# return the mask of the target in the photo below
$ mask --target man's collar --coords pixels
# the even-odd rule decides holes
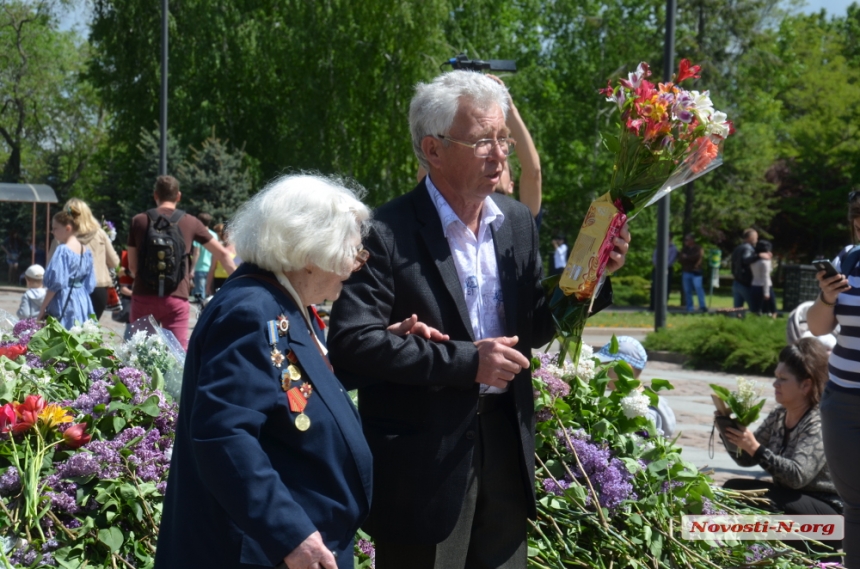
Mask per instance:
[[[458,222],[464,226],[466,225],[459,217],[432,181],[429,174],[424,178],[427,190],[436,208],[442,223],[444,233],[448,238],[448,228],[450,224]],[[492,225],[494,229],[498,230],[505,218],[504,214],[496,204],[492,198],[489,196],[483,200],[480,223],[486,225]]]

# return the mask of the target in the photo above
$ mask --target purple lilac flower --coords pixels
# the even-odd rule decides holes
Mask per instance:
[[[565,479],[559,479],[556,481],[550,478],[545,478],[542,482],[543,487],[546,492],[559,496],[563,495],[565,490],[570,487],[570,482]]]
[[[37,552],[31,548],[30,550],[26,552],[22,558],[22,563],[27,566],[32,565],[35,561],[37,556]]]
[[[84,414],[93,414],[95,407],[101,404],[107,405],[112,399],[108,391],[109,384],[103,380],[95,380],[92,384],[88,392],[84,394],[80,394],[76,400],[71,403],[71,407]]]
[[[34,334],[43,327],[43,324],[34,318],[30,318],[26,319],[20,320],[13,326],[13,335],[18,338],[21,343],[27,344],[32,336]]]
[[[552,418],[552,409],[545,407],[536,412],[536,420],[538,423],[547,421]]]
[[[53,551],[59,547],[58,541],[54,539],[50,539],[42,544],[42,551],[45,552]]]
[[[749,563],[763,560],[770,557],[774,554],[774,550],[766,545],[754,544],[748,548],[748,549],[745,553],[746,561]]]
[[[99,472],[100,468],[99,462],[94,455],[86,452],[78,452],[65,461],[57,464],[56,473],[60,478],[86,477],[95,475]]]
[[[102,368],[97,368],[90,372],[89,377],[90,380],[93,381],[101,380],[105,379],[105,376],[110,374],[106,368],[100,367]]]
[[[45,367],[45,364],[37,354],[29,352],[25,355],[26,363],[29,367],[41,369]]]
[[[375,568],[375,548],[373,544],[367,540],[363,539],[359,539],[357,543],[358,548],[364,555],[368,556],[371,560],[371,568]]]
[[[582,468],[574,461],[570,468],[575,476],[580,479],[584,473],[591,481],[597,491],[601,506],[613,509],[617,507],[627,499],[637,499],[632,483],[633,476],[622,461],[611,456],[611,451],[607,448],[603,448],[592,442],[586,440],[587,434],[580,430],[568,430],[568,438],[562,432],[556,433],[570,453],[575,451]]]
[[[48,552],[43,554],[39,565],[46,566],[57,566],[57,564],[53,557],[52,553]]]
[[[145,385],[148,385],[149,380],[145,373],[137,369],[129,367],[123,367],[116,373],[122,383],[128,388],[133,397],[138,397],[144,389]]]
[[[702,499],[702,515],[723,515],[727,513],[724,510],[715,508],[713,503],[708,498],[704,497]]]
[[[683,487],[685,483],[678,481],[664,481],[661,486],[661,488],[658,493],[663,494],[675,489],[676,488]]]
[[[534,377],[542,381],[546,386],[550,394],[554,397],[563,397],[569,395],[570,391],[570,386],[562,380],[541,368],[534,373]]]
[[[10,466],[0,477],[0,496],[4,496],[13,495],[20,491],[21,487],[21,482],[19,472],[15,466]]]

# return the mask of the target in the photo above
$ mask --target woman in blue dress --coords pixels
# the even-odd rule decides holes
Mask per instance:
[[[44,286],[48,289],[38,318],[43,319],[47,313],[57,319],[67,330],[72,328],[75,324],[85,322],[94,312],[90,296],[96,284],[91,251],[77,240],[76,236],[79,226],[80,212],[71,206],[55,214],[52,221],[52,234],[59,244],[46,269],[44,277]]]

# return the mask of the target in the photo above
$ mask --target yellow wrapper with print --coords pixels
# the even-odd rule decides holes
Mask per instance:
[[[614,238],[618,236],[627,218],[612,201],[608,192],[591,203],[560,279],[559,286],[566,296],[574,295],[577,300],[582,301],[592,298],[597,291],[609,259],[609,254],[613,249]]]

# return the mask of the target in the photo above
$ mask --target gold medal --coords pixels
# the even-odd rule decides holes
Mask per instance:
[[[298,430],[303,432],[308,430],[310,426],[311,422],[309,417],[306,414],[302,413],[296,417],[295,421],[295,425]]]
[[[280,368],[284,360],[284,356],[275,345],[272,350],[270,358],[275,367]]]
[[[302,375],[298,367],[292,364],[290,364],[287,368],[286,372],[288,373],[289,377],[292,381],[297,381],[301,379]]]

